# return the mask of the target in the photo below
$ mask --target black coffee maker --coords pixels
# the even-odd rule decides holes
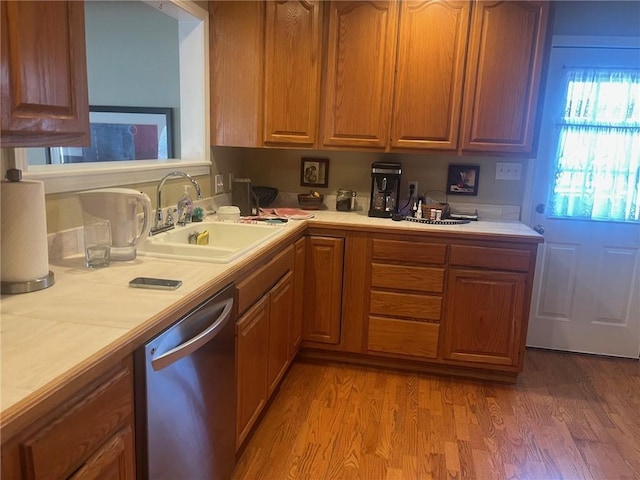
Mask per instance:
[[[389,162],[375,162],[372,164],[371,183],[371,191],[370,208],[367,216],[373,217],[390,218],[397,212],[399,198],[400,182],[402,170],[401,169],[401,164]]]

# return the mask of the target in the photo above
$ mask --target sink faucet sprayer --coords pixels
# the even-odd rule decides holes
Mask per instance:
[[[189,180],[195,188],[198,200],[202,199],[201,189],[197,181],[188,174],[180,171],[174,171],[165,175],[160,181],[157,188],[157,197],[155,226],[151,229],[151,233],[159,233],[159,230],[164,229],[161,202],[161,198],[162,188],[168,179],[176,177],[183,177]]]

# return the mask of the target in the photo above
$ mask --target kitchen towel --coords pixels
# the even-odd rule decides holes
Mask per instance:
[[[27,282],[46,277],[49,272],[48,249],[44,183],[37,181],[20,181],[16,182],[2,181],[0,185],[0,215],[1,219],[0,242],[0,254],[1,276],[2,282]]]
[[[260,209],[263,214],[272,214],[281,217],[283,217],[294,220],[299,220],[313,218],[316,216],[314,214],[307,211],[295,208],[268,208],[266,209]]]

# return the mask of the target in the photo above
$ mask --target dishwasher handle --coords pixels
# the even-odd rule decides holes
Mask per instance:
[[[233,298],[229,298],[223,302],[224,308],[219,316],[210,326],[194,337],[166,352],[151,361],[151,365],[154,371],[159,371],[169,366],[179,360],[191,354],[218,334],[230,318],[233,305]]]

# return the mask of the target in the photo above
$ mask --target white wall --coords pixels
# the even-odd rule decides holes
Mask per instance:
[[[555,8],[553,30],[555,35],[606,36],[640,36],[640,1],[560,1],[553,3]]]
[[[141,2],[135,1],[91,1],[85,3],[85,16],[89,101],[90,105],[151,107],[174,107],[174,126],[180,126],[180,85],[178,21]],[[179,129],[174,127],[174,141],[175,155],[179,157],[180,147],[179,136]]]

